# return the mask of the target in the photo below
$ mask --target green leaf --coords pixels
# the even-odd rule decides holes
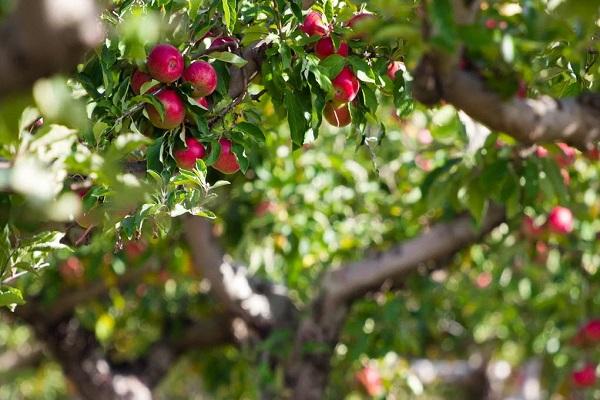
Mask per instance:
[[[265,139],[264,133],[262,131],[259,127],[251,123],[245,122],[241,122],[236,125],[234,129],[250,136],[260,143],[263,143]]]
[[[21,305],[25,303],[21,291],[15,288],[9,287],[0,288],[0,306],[8,306],[16,304]]]
[[[232,64],[239,68],[244,67],[247,63],[247,61],[241,57],[233,53],[227,52],[213,52],[209,54],[209,57],[228,63]]]
[[[309,128],[309,119],[311,115],[311,105],[305,103],[306,100],[310,101],[310,95],[304,95],[300,93],[295,93],[291,91],[286,91],[285,95],[284,102],[288,117],[288,122],[290,129],[291,138],[294,144],[301,147],[304,142],[305,135]]]
[[[458,32],[453,17],[453,8],[450,0],[433,0],[430,15],[430,20],[432,24],[432,31],[435,33],[431,40],[434,44],[449,51],[453,51],[456,46]]]
[[[325,75],[331,79],[336,77],[341,71],[346,64],[346,58],[336,54],[332,54],[320,62],[319,68],[325,73]]]

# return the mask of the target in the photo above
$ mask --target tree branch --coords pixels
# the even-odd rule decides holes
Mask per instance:
[[[326,387],[330,366],[330,360],[349,309],[352,302],[369,291],[379,288],[387,281],[398,283],[400,278],[413,271],[422,265],[448,258],[478,240],[504,221],[504,212],[502,208],[491,206],[480,229],[476,229],[470,217],[464,214],[449,222],[437,224],[421,235],[405,242],[379,255],[332,270],[323,279],[319,295],[314,302],[309,316],[302,321],[296,336],[293,354],[286,368],[286,383],[293,391],[293,400],[316,400],[322,398]],[[306,351],[310,344],[318,351]]]
[[[526,144],[554,142],[564,142],[583,151],[592,150],[600,140],[600,93],[585,93],[577,97],[558,99],[547,96],[542,96],[536,99],[524,99],[516,97],[505,99],[486,86],[484,80],[474,72],[459,69],[457,55],[433,49],[430,53],[424,55],[414,73],[413,96],[425,105],[434,105],[442,99],[491,129],[505,133]],[[468,4],[463,0],[453,0],[455,21],[460,25],[472,24],[478,10],[478,0]]]
[[[11,92],[28,87],[39,78],[59,72],[70,71],[80,62],[85,52],[99,44],[102,40],[104,35],[99,19],[99,12],[95,0],[79,0],[75,2],[67,0],[19,0],[15,10],[0,26],[0,36],[2,40],[0,44],[0,97],[4,97]]]
[[[210,282],[213,295],[223,304],[228,311],[240,318],[264,336],[275,326],[282,327],[293,323],[296,319],[297,310],[289,298],[284,287],[267,282],[250,279],[245,267],[233,264],[224,253],[212,232],[212,225],[206,218],[190,216],[184,218],[184,231],[186,239],[191,251],[195,267],[201,275]]]

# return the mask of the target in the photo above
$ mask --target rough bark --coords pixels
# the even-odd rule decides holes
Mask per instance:
[[[70,71],[81,61],[85,52],[99,44],[103,38],[103,30],[99,20],[99,12],[95,0],[21,0],[17,2],[15,11],[4,20],[0,26],[0,91],[1,98],[14,91],[26,88],[39,78],[59,72]]]

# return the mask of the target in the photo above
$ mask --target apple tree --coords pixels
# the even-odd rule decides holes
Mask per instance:
[[[600,317],[599,277],[600,153],[600,2],[596,0],[376,0],[360,2],[341,0],[0,0],[0,305],[2,309],[0,332],[0,398],[118,399],[259,398],[263,399],[450,398],[594,399],[599,397]]]

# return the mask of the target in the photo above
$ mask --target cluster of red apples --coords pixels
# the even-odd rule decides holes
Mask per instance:
[[[147,73],[138,69],[134,71],[131,80],[131,89],[136,94],[140,94],[144,85],[153,79],[161,83],[146,89],[154,97],[164,106],[164,113],[162,117],[156,108],[149,104],[145,108],[149,120],[157,128],[167,130],[175,129],[183,124],[186,118],[186,106],[175,86],[179,82],[191,84],[193,90],[193,94],[199,106],[205,109],[209,108],[208,97],[216,90],[218,81],[217,73],[213,66],[208,62],[200,60],[192,61],[186,68],[183,56],[176,47],[169,44],[158,44],[151,51],[148,56],[146,65]],[[185,139],[185,145],[175,150],[173,155],[179,167],[185,169],[193,169],[198,159],[204,158],[207,153],[205,145],[194,137],[188,135]],[[239,171],[239,163],[232,149],[232,142],[225,138],[220,139],[220,151],[217,161],[211,166],[224,174],[231,174]]]
[[[360,89],[360,83],[357,77],[354,73],[348,66],[344,66],[340,73],[331,81],[334,88],[334,98],[325,105],[323,112],[325,119],[332,125],[338,127],[343,127],[349,125],[352,120],[350,109],[348,104],[354,100],[358,94]],[[300,28],[305,33],[310,36],[318,36],[321,38],[314,44],[314,52],[317,57],[323,60],[331,55],[336,54],[343,57],[347,57],[350,52],[350,48],[346,42],[340,41],[337,49],[332,38],[332,31],[331,27],[325,23],[322,14],[316,11],[311,11],[305,18]],[[366,19],[374,18],[373,14],[363,12],[355,15],[344,24],[351,29]],[[393,61],[388,65],[387,72],[388,76],[393,80],[396,74],[402,67],[401,61]],[[351,39],[361,39],[363,35],[358,34],[351,36]]]
[[[588,348],[594,347],[600,345],[600,319],[594,319],[589,321],[580,328],[573,341],[574,344],[581,347]],[[585,362],[582,366],[571,373],[571,381],[576,387],[587,388],[594,386],[597,382],[597,373],[596,375],[597,364],[590,362]]]

